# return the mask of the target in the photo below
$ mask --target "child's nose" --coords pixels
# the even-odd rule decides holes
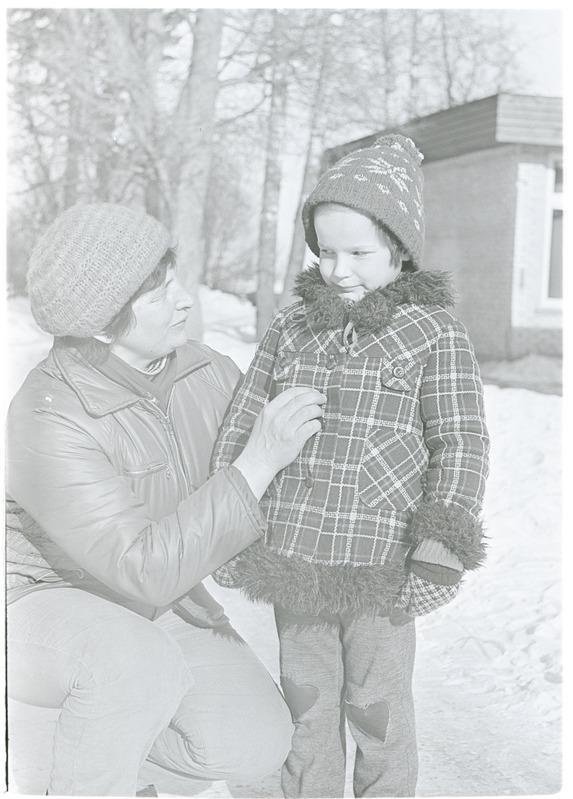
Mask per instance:
[[[347,259],[343,253],[338,253],[334,259],[333,268],[333,275],[337,277],[343,277],[349,275],[348,263]]]

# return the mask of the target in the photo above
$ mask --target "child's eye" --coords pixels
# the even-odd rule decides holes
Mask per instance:
[[[368,255],[371,254],[369,251],[365,251],[357,250],[351,252],[352,256],[357,257],[363,257]]]

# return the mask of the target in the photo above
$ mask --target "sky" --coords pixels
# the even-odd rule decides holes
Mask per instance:
[[[523,40],[524,47],[520,57],[520,65],[528,84],[526,93],[557,96],[563,94],[562,67],[562,60],[561,56],[562,46],[563,16],[559,9],[540,10],[520,9],[511,9],[506,12],[518,34]]]

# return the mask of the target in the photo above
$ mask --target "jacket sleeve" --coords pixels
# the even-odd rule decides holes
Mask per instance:
[[[152,519],[145,504],[134,495],[126,478],[117,472],[92,434],[87,416],[83,418],[79,412],[73,416],[27,405],[11,410],[8,418],[7,489],[11,497],[24,508],[50,539],[78,565],[120,595],[155,606],[164,606],[178,599],[212,571],[258,538],[264,531],[264,521],[255,498],[239,471],[231,466],[221,470],[180,503],[174,512],[159,520]]]
[[[281,311],[272,322],[258,347],[249,369],[239,382],[232,401],[225,415],[211,458],[211,474],[233,462],[243,449],[248,439],[256,418],[271,397],[273,378],[273,368],[280,336],[280,327]]]
[[[484,534],[480,517],[488,469],[489,439],[484,417],[483,390],[477,362],[473,348],[463,325],[454,320],[440,334],[424,371],[421,388],[421,411],[429,457],[423,501],[414,514],[411,527],[411,535],[414,546],[429,538],[442,542],[461,562],[466,570],[477,568],[485,557]]]

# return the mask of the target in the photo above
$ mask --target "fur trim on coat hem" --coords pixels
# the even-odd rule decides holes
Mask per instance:
[[[417,546],[423,539],[433,539],[442,543],[460,559],[465,569],[472,570],[482,565],[486,556],[486,549],[485,536],[481,521],[462,508],[456,505],[449,505],[441,501],[435,501],[427,500],[418,507],[413,516],[409,532],[413,546]]]
[[[378,566],[341,564],[336,565],[313,563],[294,557],[288,557],[279,554],[261,542],[256,542],[227,563],[233,577],[233,587],[240,589],[246,597],[253,601],[280,605],[294,612],[309,615],[323,613],[336,614],[346,612],[360,613],[374,611],[387,616],[394,605],[399,590],[406,578],[404,563],[392,563]]]

